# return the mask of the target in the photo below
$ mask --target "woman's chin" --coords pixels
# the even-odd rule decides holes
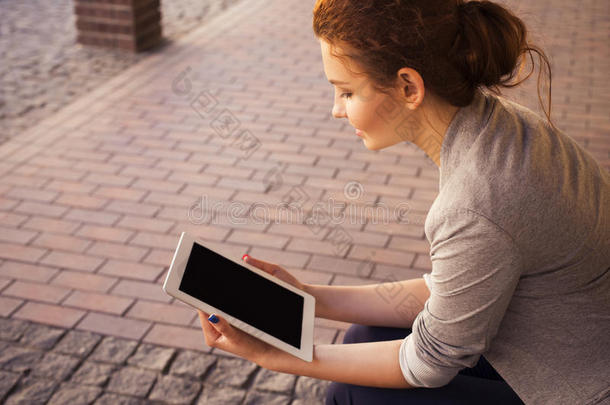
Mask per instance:
[[[370,150],[377,150],[377,149],[374,142],[367,141],[367,139],[365,138],[363,138],[362,141],[365,147]]]
[[[383,149],[394,145],[396,143],[380,142],[378,139],[377,141],[364,137],[363,140],[364,146],[368,149],[372,151],[375,151]]]

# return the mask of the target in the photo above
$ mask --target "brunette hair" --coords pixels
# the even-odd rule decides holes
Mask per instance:
[[[542,50],[528,42],[526,27],[521,19],[502,6],[489,1],[439,0],[317,0],[313,12],[313,29],[316,36],[330,43],[333,54],[341,58],[348,57],[359,65],[375,87],[382,92],[396,85],[398,70],[403,67],[413,68],[420,73],[428,90],[455,106],[465,106],[471,103],[477,88],[487,88],[499,94],[499,87],[514,87],[530,77],[534,70],[534,54],[539,55],[538,98],[550,124],[551,96],[551,68],[547,57]],[[544,68],[548,77],[548,110],[544,108],[541,92],[541,79]],[[523,78],[518,77],[529,57],[532,65],[530,72]],[[341,54],[336,53],[337,44],[346,50]]]

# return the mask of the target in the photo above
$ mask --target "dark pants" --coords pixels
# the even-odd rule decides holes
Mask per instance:
[[[326,405],[353,405],[432,404],[471,405],[476,404],[511,405],[523,403],[511,388],[485,359],[482,355],[474,367],[461,370],[457,376],[445,386],[436,388],[386,389],[360,386],[333,382],[329,387],[326,400]],[[405,329],[352,325],[345,334],[344,343],[354,343],[402,339],[411,333],[411,329]]]

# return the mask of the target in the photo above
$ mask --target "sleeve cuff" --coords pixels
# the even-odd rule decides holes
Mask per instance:
[[[415,377],[409,368],[406,351],[406,347],[411,336],[410,333],[403,341],[400,347],[399,352],[399,364],[403,375],[408,384],[414,387],[421,387],[423,386]]]
[[[432,367],[420,359],[417,353],[415,340],[412,333],[405,338],[402,343],[399,350],[399,362],[401,370],[406,381],[413,387],[421,387],[432,388],[441,387],[449,383],[457,374],[460,369],[441,369]]]
[[[422,277],[423,277],[424,280],[426,285],[431,292],[431,282],[429,278],[430,278],[431,273],[424,273]]]

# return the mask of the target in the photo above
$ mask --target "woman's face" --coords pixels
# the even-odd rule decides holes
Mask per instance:
[[[371,150],[378,150],[408,140],[401,137],[401,131],[397,130],[396,121],[393,111],[399,108],[390,96],[380,92],[373,87],[369,79],[362,75],[355,76],[344,66],[342,61],[331,54],[329,42],[320,39],[321,48],[324,70],[328,80],[334,85],[335,92],[332,114],[336,118],[346,118],[355,129],[356,134],[362,138],[366,147]]]

